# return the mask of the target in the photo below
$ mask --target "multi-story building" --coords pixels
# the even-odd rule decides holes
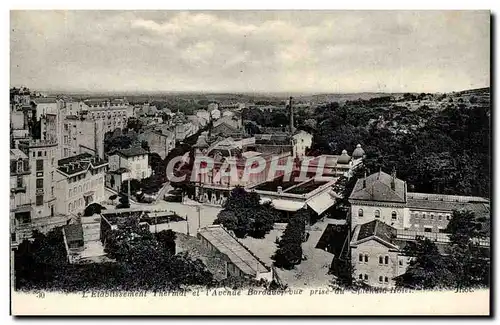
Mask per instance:
[[[109,172],[106,178],[106,184],[110,187],[119,190],[123,181],[130,179],[137,179],[139,180],[150,177],[152,173],[152,169],[149,165],[149,153],[141,147],[133,147],[126,149],[118,149],[112,152],[108,155],[109,163]]]
[[[474,212],[476,217],[489,218],[490,214],[489,200],[479,197],[417,193],[407,192],[406,182],[397,178],[394,172],[390,175],[381,171],[358,180],[349,198],[351,205],[350,215],[352,236],[350,244],[351,252],[351,259],[357,278],[372,286],[391,287],[395,285],[394,278],[404,273],[410,260],[402,251],[407,241],[414,240],[418,236],[426,237],[436,242],[439,250],[443,251],[449,241],[449,237],[445,230],[452,216],[454,210],[469,210]],[[479,243],[485,246],[489,246],[489,240],[484,240]]]
[[[68,115],[62,122],[62,145],[60,145],[61,151],[61,157],[65,158],[85,152],[104,158],[104,136],[106,128],[105,128],[103,119],[92,120],[74,115]]]
[[[32,202],[29,195],[31,191],[27,188],[30,184],[29,177],[31,173],[28,156],[25,153],[18,149],[10,149],[10,206],[11,236],[13,244],[19,239],[17,238],[16,229],[18,225],[30,224],[32,216]]]
[[[56,212],[67,215],[76,215],[83,212],[86,206],[92,203],[98,203],[104,201],[105,197],[105,191],[104,187],[105,181],[105,177],[108,166],[108,162],[96,156],[86,153],[77,155],[59,160],[54,183],[57,195]]]
[[[36,139],[32,140],[19,142],[19,147],[28,157],[31,168],[29,177],[28,194],[30,198],[34,201],[34,218],[40,218],[54,216],[55,212],[55,202],[56,198],[53,183],[55,170],[57,162],[57,142],[54,140],[45,140]]]
[[[133,108],[125,99],[89,99],[84,101],[71,101],[66,104],[68,116],[69,115],[81,116],[90,120],[102,120],[105,132],[113,131],[117,128],[123,129],[126,126],[128,117],[133,116]]]
[[[147,141],[150,149],[150,153],[156,153],[163,159],[167,156],[170,151],[175,147],[175,133],[171,131],[166,128],[157,128],[159,129],[148,130],[138,135],[139,141]]]
[[[313,136],[310,134],[302,130],[301,130],[297,132],[292,136],[293,146],[293,157],[303,158],[306,154],[306,151],[311,148]]]

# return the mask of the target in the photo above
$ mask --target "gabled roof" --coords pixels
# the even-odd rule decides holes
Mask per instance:
[[[373,236],[377,237],[385,242],[392,243],[394,238],[396,237],[396,229],[390,226],[379,220],[375,219],[367,223],[360,225],[360,229],[357,238],[358,241]]]
[[[374,240],[387,247],[391,249],[400,249],[396,242],[397,236],[397,230],[394,228],[377,219],[371,221],[361,225],[357,225],[354,231],[354,234],[351,241],[351,245],[358,245],[371,240]]]
[[[123,149],[117,149],[115,150],[111,153],[109,154],[112,155],[117,154],[129,158],[127,157],[131,157],[143,155],[147,155],[148,153],[148,151],[147,151],[141,147],[129,147],[131,148]]]
[[[363,179],[358,180],[349,198],[351,200],[364,200],[368,201],[391,202],[406,203],[406,183],[401,180],[384,172],[380,171],[369,176]],[[392,183],[394,180],[394,190],[392,187]]]
[[[92,167],[94,168],[108,164],[106,160],[94,156],[88,153],[83,153],[77,155],[62,159],[58,160],[58,166],[57,170],[62,173],[66,175],[73,175],[87,170]]]

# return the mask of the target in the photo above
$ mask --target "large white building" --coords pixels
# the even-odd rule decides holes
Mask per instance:
[[[92,203],[98,203],[105,200],[105,192],[104,188],[106,171],[108,166],[108,162],[88,153],[85,153],[59,160],[55,180],[55,184],[57,196],[57,201],[56,205],[58,213],[69,215],[76,215],[83,212],[86,206]]]
[[[448,235],[445,230],[452,216],[454,210],[469,210],[474,212],[477,217],[490,218],[489,200],[479,197],[417,193],[407,192],[407,185],[405,181],[397,178],[394,171],[391,175],[380,171],[358,180],[349,198],[351,206],[350,216],[351,222],[351,261],[356,273],[356,278],[376,287],[393,287],[395,283],[394,278],[404,273],[410,261],[408,257],[404,255],[402,250],[408,240],[414,240],[418,236],[426,237],[436,242],[437,248],[443,251],[449,241]],[[483,241],[482,245],[489,246],[489,241]]]
[[[81,116],[90,120],[101,120],[103,124],[103,128],[105,132],[113,131],[117,128],[123,129],[127,124],[127,119],[133,116],[133,106],[123,99],[89,99],[84,101],[70,101],[66,104],[67,110],[67,115]]]

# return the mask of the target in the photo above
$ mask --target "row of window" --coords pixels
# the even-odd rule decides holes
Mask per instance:
[[[84,173],[86,174],[81,174],[71,177],[68,178],[68,182],[70,183],[79,181],[86,178],[88,174],[89,173]],[[101,168],[91,169],[90,171],[90,175],[92,175],[92,176],[100,173],[104,173],[105,171],[105,167],[99,167]],[[99,178],[102,179],[102,177]]]
[[[85,192],[93,188],[98,184],[99,184],[103,182],[103,178],[102,176],[95,180],[91,180],[90,185],[88,182],[83,185],[73,187],[73,189],[70,188],[68,192],[68,197],[71,197],[78,194],[82,193],[82,191]]]
[[[396,220],[397,218],[397,212],[393,210],[391,214],[392,220]],[[362,217],[364,216],[364,212],[363,209],[359,209],[358,212],[358,217]],[[375,218],[380,218],[380,210],[375,210],[374,213]]]
[[[451,220],[451,215],[447,214],[447,215],[438,214],[436,215],[432,213],[429,214],[429,219],[432,220],[434,220],[436,216],[438,218],[436,219],[440,221],[443,220],[443,217],[446,216],[446,220]],[[417,218],[426,219],[428,214],[424,212],[422,213],[416,212],[412,212],[411,214],[412,218]]]
[[[360,253],[358,258],[360,263],[361,262],[367,263],[369,260],[369,258],[368,254],[364,254]],[[389,256],[379,256],[379,264],[383,264],[388,265],[389,263]]]
[[[361,280],[365,279],[363,280],[368,281],[368,275],[366,274],[359,274],[358,278]]]
[[[34,151],[32,152],[32,156],[33,158],[37,156],[40,157],[42,157],[42,155],[45,156],[47,156],[47,151],[43,150],[38,150],[40,151]]]
[[[122,111],[118,112],[106,112],[92,113],[90,114],[91,118],[96,118],[115,117],[126,117],[126,115],[125,111]]]
[[[84,202],[83,198],[78,199],[68,204],[68,211],[71,212],[72,212],[79,208],[84,206]]]
[[[383,283],[383,282],[387,283],[389,282],[389,278],[387,276],[383,277],[385,276],[379,276],[379,283]]]

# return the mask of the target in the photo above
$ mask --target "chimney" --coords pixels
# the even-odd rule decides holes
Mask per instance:
[[[293,134],[295,130],[294,125],[294,115],[292,103],[293,97],[290,97],[289,100],[290,119],[290,132]]]

